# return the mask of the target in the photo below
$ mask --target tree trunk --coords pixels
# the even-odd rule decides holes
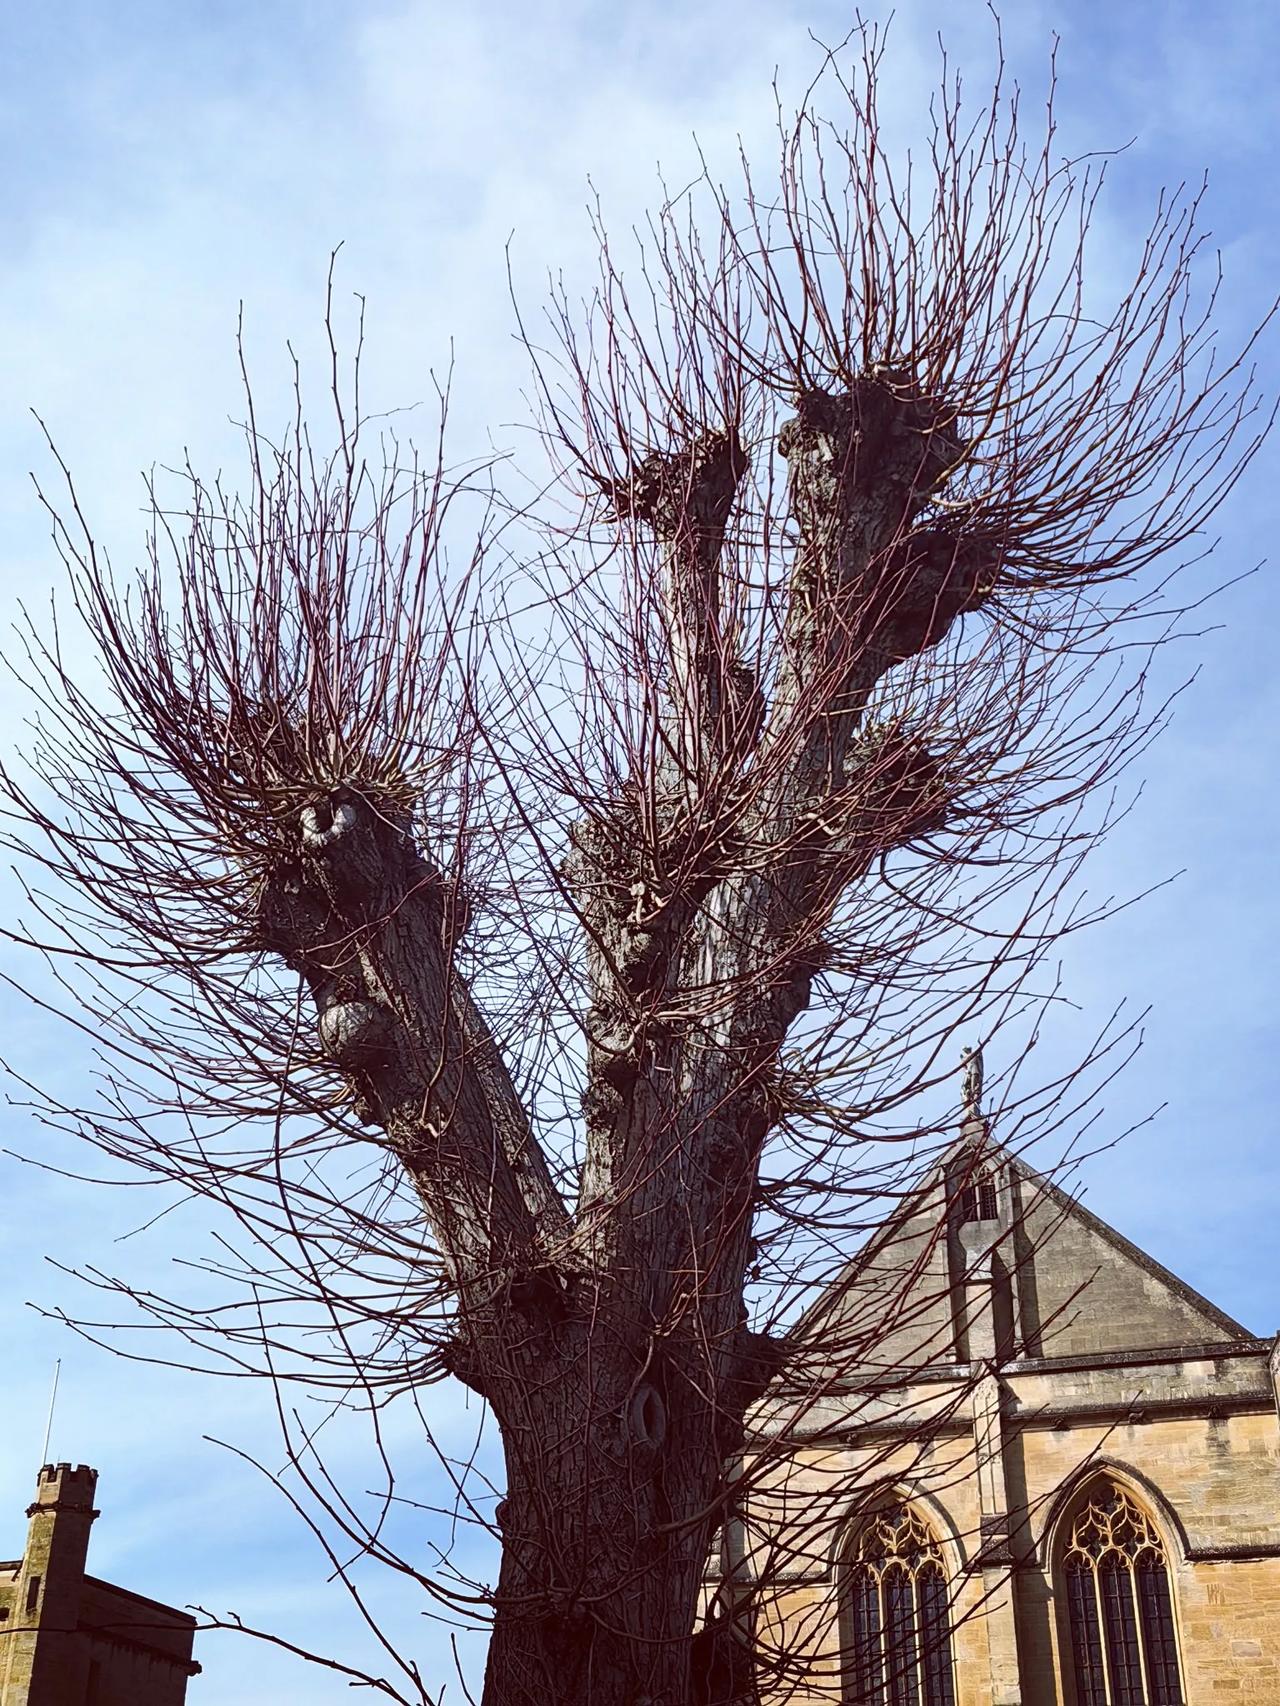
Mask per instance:
[[[706,1400],[705,1381],[687,1350],[673,1345],[637,1360],[633,1326],[597,1313],[575,1313],[541,1334],[527,1383],[512,1381],[508,1394],[493,1392],[506,1450],[507,1491],[498,1509],[503,1555],[483,1701],[485,1706],[688,1706],[711,1699],[697,1679],[699,1604],[710,1546],[721,1520],[727,1416]]]

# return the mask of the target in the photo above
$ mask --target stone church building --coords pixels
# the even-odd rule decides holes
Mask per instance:
[[[28,1536],[22,1559],[0,1563],[0,1706],[184,1706],[188,1678],[201,1669],[191,1658],[196,1620],[184,1612],[85,1574],[90,1528],[98,1513],[94,1508],[98,1472],[90,1468],[62,1463],[40,1469],[34,1502],[28,1507]]]
[[[1053,1184],[992,1142],[973,1108],[961,1139],[923,1187],[863,1250],[819,1310],[836,1338],[841,1318],[868,1318],[879,1296],[899,1299],[877,1371],[858,1371],[803,1418],[797,1451],[737,1529],[738,1558],[724,1560],[741,1581],[773,1543],[777,1586],[756,1617],[796,1659],[763,1698],[811,1706],[1280,1706],[1280,1443],[1278,1339],[1256,1337]],[[820,1544],[796,1543],[807,1522]]]

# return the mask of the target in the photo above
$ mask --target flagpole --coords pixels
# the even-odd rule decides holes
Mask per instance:
[[[42,1465],[49,1461],[48,1455],[54,1414],[54,1410],[58,1388],[61,1358],[58,1358],[55,1363],[44,1441],[40,1460]]]

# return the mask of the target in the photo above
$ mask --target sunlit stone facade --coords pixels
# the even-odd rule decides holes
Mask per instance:
[[[994,1144],[976,1123],[932,1180],[854,1264],[831,1309],[851,1308],[910,1274],[914,1297],[885,1349],[906,1377],[879,1407],[859,1381],[806,1417],[807,1440],[749,1513],[739,1535],[740,1571],[781,1575],[758,1616],[764,1641],[799,1653],[796,1669],[773,1685],[772,1699],[842,1706],[1275,1706],[1280,1702],[1280,1420],[1277,1409],[1277,1340],[1256,1338],[1061,1191]],[[812,1519],[813,1544],[796,1541]]]

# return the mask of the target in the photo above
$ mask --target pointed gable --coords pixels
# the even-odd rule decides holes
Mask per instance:
[[[1251,1339],[1248,1330],[1061,1189],[1016,1159],[1008,1160],[1015,1206],[1015,1265],[1025,1354],[1060,1357]]]
[[[803,1332],[833,1350],[832,1363],[845,1362],[851,1384],[969,1360],[968,1330],[974,1285],[993,1288],[998,1357],[1063,1358],[1250,1340],[1249,1331],[1084,1207],[1080,1201],[984,1136],[963,1138],[872,1238],[805,1321]]]

